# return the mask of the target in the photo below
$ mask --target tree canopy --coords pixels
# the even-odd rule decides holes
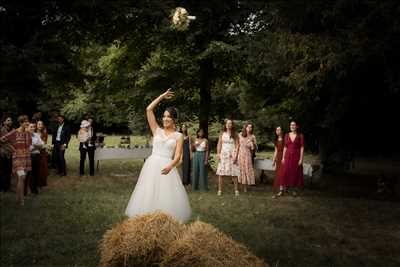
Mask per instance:
[[[47,112],[63,112],[70,120],[79,121],[86,112],[92,114],[103,127],[129,126],[138,133],[146,131],[143,109],[152,98],[170,86],[178,93],[172,104],[179,109],[182,120],[199,120],[200,126],[207,130],[209,122],[219,121],[227,117],[254,122],[261,141],[270,139],[277,124],[287,128],[290,119],[297,120],[305,134],[308,147],[329,157],[338,152],[390,153],[392,149],[371,138],[386,135],[396,118],[399,89],[400,6],[396,0],[369,1],[357,0],[305,1],[286,0],[256,1],[193,1],[118,0],[48,1],[26,1],[5,1],[0,7],[1,33],[0,110],[15,113],[40,111]],[[176,31],[171,27],[170,16],[176,6],[182,6],[198,18],[190,24],[188,31]]]

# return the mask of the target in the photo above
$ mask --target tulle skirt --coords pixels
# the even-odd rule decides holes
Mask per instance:
[[[151,155],[144,164],[138,179],[138,181],[129,201],[125,214],[130,217],[156,211],[160,211],[170,215],[177,220],[183,223],[189,221],[191,214],[191,210],[188,197],[180,177],[176,168],[174,168],[166,175],[161,175],[161,170],[171,162],[171,158],[155,155]]]

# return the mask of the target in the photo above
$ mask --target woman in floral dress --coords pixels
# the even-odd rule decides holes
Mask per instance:
[[[252,159],[253,152],[256,147],[256,139],[253,133],[253,125],[250,123],[246,123],[243,128],[241,133],[239,136],[239,140],[240,142],[238,159],[240,171],[240,176],[239,174],[238,182],[243,186],[243,192],[247,192],[247,185],[255,185],[255,177],[253,164]]]
[[[227,176],[232,178],[234,182],[234,187],[235,195],[238,196],[239,195],[238,186],[238,181],[237,179],[240,174],[239,167],[237,163],[238,159],[239,139],[235,129],[233,121],[228,119],[225,122],[223,131],[220,135],[218,141],[217,150],[218,164],[216,173],[218,176],[218,190],[217,195],[221,196],[222,192],[222,186],[223,182],[222,177]]]

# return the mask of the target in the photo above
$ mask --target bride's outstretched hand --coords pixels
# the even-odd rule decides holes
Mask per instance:
[[[174,93],[170,87],[167,91],[162,94],[163,99],[170,99],[174,97]]]

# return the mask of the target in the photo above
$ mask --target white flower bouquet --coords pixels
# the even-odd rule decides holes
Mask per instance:
[[[172,22],[173,28],[177,30],[178,31],[184,31],[188,29],[190,21],[193,20],[197,19],[196,18],[195,16],[189,16],[189,14],[186,9],[181,7],[177,7],[174,12],[172,16]]]

